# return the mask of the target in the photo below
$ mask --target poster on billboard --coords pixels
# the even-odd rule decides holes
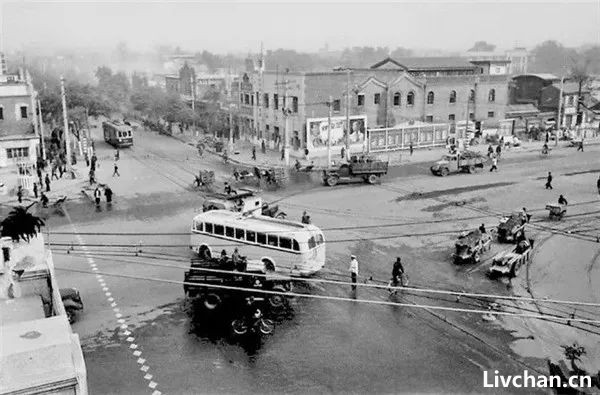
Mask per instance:
[[[328,118],[312,118],[307,120],[307,146],[309,150],[315,148],[327,147],[328,141]],[[350,132],[349,136],[350,144],[355,144],[364,142],[367,125],[367,116],[350,116]],[[331,117],[331,146],[341,146],[345,145],[346,127],[346,117]]]

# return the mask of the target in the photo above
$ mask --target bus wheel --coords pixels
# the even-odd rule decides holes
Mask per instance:
[[[263,259],[262,261],[265,267],[265,270],[269,272],[274,272],[275,270],[275,266],[273,262],[271,260],[267,259]]]
[[[198,254],[202,259],[209,260],[213,257],[212,256],[210,250],[207,246],[201,246],[198,251]]]
[[[208,293],[210,294],[205,295],[203,302],[204,306],[207,310],[213,310],[217,308],[221,303],[221,299],[217,294],[213,293]]]

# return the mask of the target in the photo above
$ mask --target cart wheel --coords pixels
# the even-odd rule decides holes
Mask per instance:
[[[280,219],[284,219],[286,218],[286,214],[284,212],[280,212],[274,217]]]
[[[449,175],[449,169],[447,168],[442,168],[440,172],[440,175],[444,177],[445,176]]]
[[[327,185],[331,187],[337,185],[338,181],[337,177],[331,176],[327,178]]]
[[[372,174],[368,176],[367,182],[370,184],[375,184],[377,180],[377,176],[373,174]]]

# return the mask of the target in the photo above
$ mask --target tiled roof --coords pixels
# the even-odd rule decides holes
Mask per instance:
[[[548,73],[534,73],[530,74],[527,74],[517,75],[512,78],[526,77],[530,77],[531,76],[550,81],[560,81],[560,78],[555,75]]]
[[[379,68],[387,63],[392,63],[399,67],[408,69],[409,71],[416,70],[436,70],[441,69],[445,70],[452,69],[474,69],[474,65],[470,63],[467,59],[459,57],[409,57],[405,58],[401,58],[397,59],[387,58],[370,67],[373,69]]]

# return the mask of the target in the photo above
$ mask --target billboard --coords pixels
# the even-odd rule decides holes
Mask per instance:
[[[307,140],[306,145],[309,150],[315,148],[327,147],[328,141],[328,118],[311,118],[306,120]],[[350,126],[350,132],[349,136],[350,144],[362,143],[364,142],[367,125],[367,118],[364,114],[359,116],[349,116]],[[346,131],[346,116],[331,117],[331,146],[341,146],[345,145]]]

